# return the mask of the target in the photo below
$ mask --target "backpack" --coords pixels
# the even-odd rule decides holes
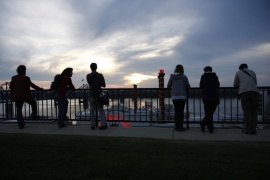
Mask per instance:
[[[56,74],[58,75],[55,75],[54,80],[51,84],[50,89],[53,90],[57,90],[60,84],[62,77],[60,74]]]

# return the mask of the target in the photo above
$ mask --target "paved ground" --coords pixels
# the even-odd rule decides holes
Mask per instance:
[[[198,127],[190,127],[187,131],[181,132],[174,131],[174,127],[128,127],[112,127],[112,126],[105,130],[98,130],[100,129],[91,130],[89,125],[85,124],[77,125],[69,125],[68,127],[59,129],[57,125],[52,123],[27,123],[24,129],[19,129],[16,123],[0,123],[0,133],[17,133],[40,134],[63,135],[78,135],[93,136],[116,137],[128,137],[151,138],[165,139],[178,140],[196,140],[219,141],[270,141],[270,128],[262,128],[258,129],[258,133],[255,135],[249,135],[241,133],[241,129],[237,128],[216,129],[214,133],[212,134],[207,131],[203,134]]]

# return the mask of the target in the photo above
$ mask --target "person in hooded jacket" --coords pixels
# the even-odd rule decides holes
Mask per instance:
[[[186,129],[187,128],[183,128],[184,114],[184,109],[187,97],[187,91],[190,87],[189,81],[187,77],[187,76],[184,75],[184,67],[180,64],[176,66],[174,73],[170,75],[170,78],[167,85],[167,88],[171,88],[171,97],[174,105],[175,115],[175,130],[178,131],[185,131]]]
[[[202,100],[204,104],[205,117],[203,119],[200,123],[202,133],[203,132],[205,132],[205,125],[208,128],[210,133],[213,133],[214,131],[213,120],[213,115],[220,101],[219,98],[219,94],[218,90],[220,86],[219,80],[216,74],[217,73],[212,72],[212,67],[208,66],[207,66],[202,70],[204,70],[204,74],[201,77],[200,84],[200,88],[202,88],[203,89]]]

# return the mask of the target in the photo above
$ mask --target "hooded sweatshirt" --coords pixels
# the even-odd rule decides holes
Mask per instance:
[[[167,88],[172,88],[171,91],[171,96],[172,100],[186,100],[187,96],[187,91],[190,87],[190,85],[187,77],[182,73],[174,73],[170,75],[170,78],[167,85]]]
[[[208,101],[215,102],[219,103],[219,98],[218,89],[220,86],[220,84],[217,76],[216,73],[209,72],[205,72],[201,77],[200,84],[200,88],[204,89],[203,90],[203,93],[202,98],[203,102]]]

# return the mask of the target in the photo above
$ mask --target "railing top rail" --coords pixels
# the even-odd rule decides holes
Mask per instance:
[[[134,90],[134,88],[105,88],[102,90]],[[158,90],[161,88],[135,88],[138,90]],[[259,86],[258,89],[270,89],[270,86]],[[238,89],[235,87],[221,87],[218,89]],[[202,89],[199,87],[191,87],[190,89],[192,90],[193,89]],[[76,91],[83,90],[81,91],[87,90],[89,89],[81,89],[77,88]],[[0,90],[0,92],[6,92],[11,90]],[[49,89],[48,89],[44,89],[44,91],[53,91]],[[167,87],[163,88],[164,89],[171,89],[169,88],[165,88]],[[33,91],[40,91],[38,90],[30,90]]]

